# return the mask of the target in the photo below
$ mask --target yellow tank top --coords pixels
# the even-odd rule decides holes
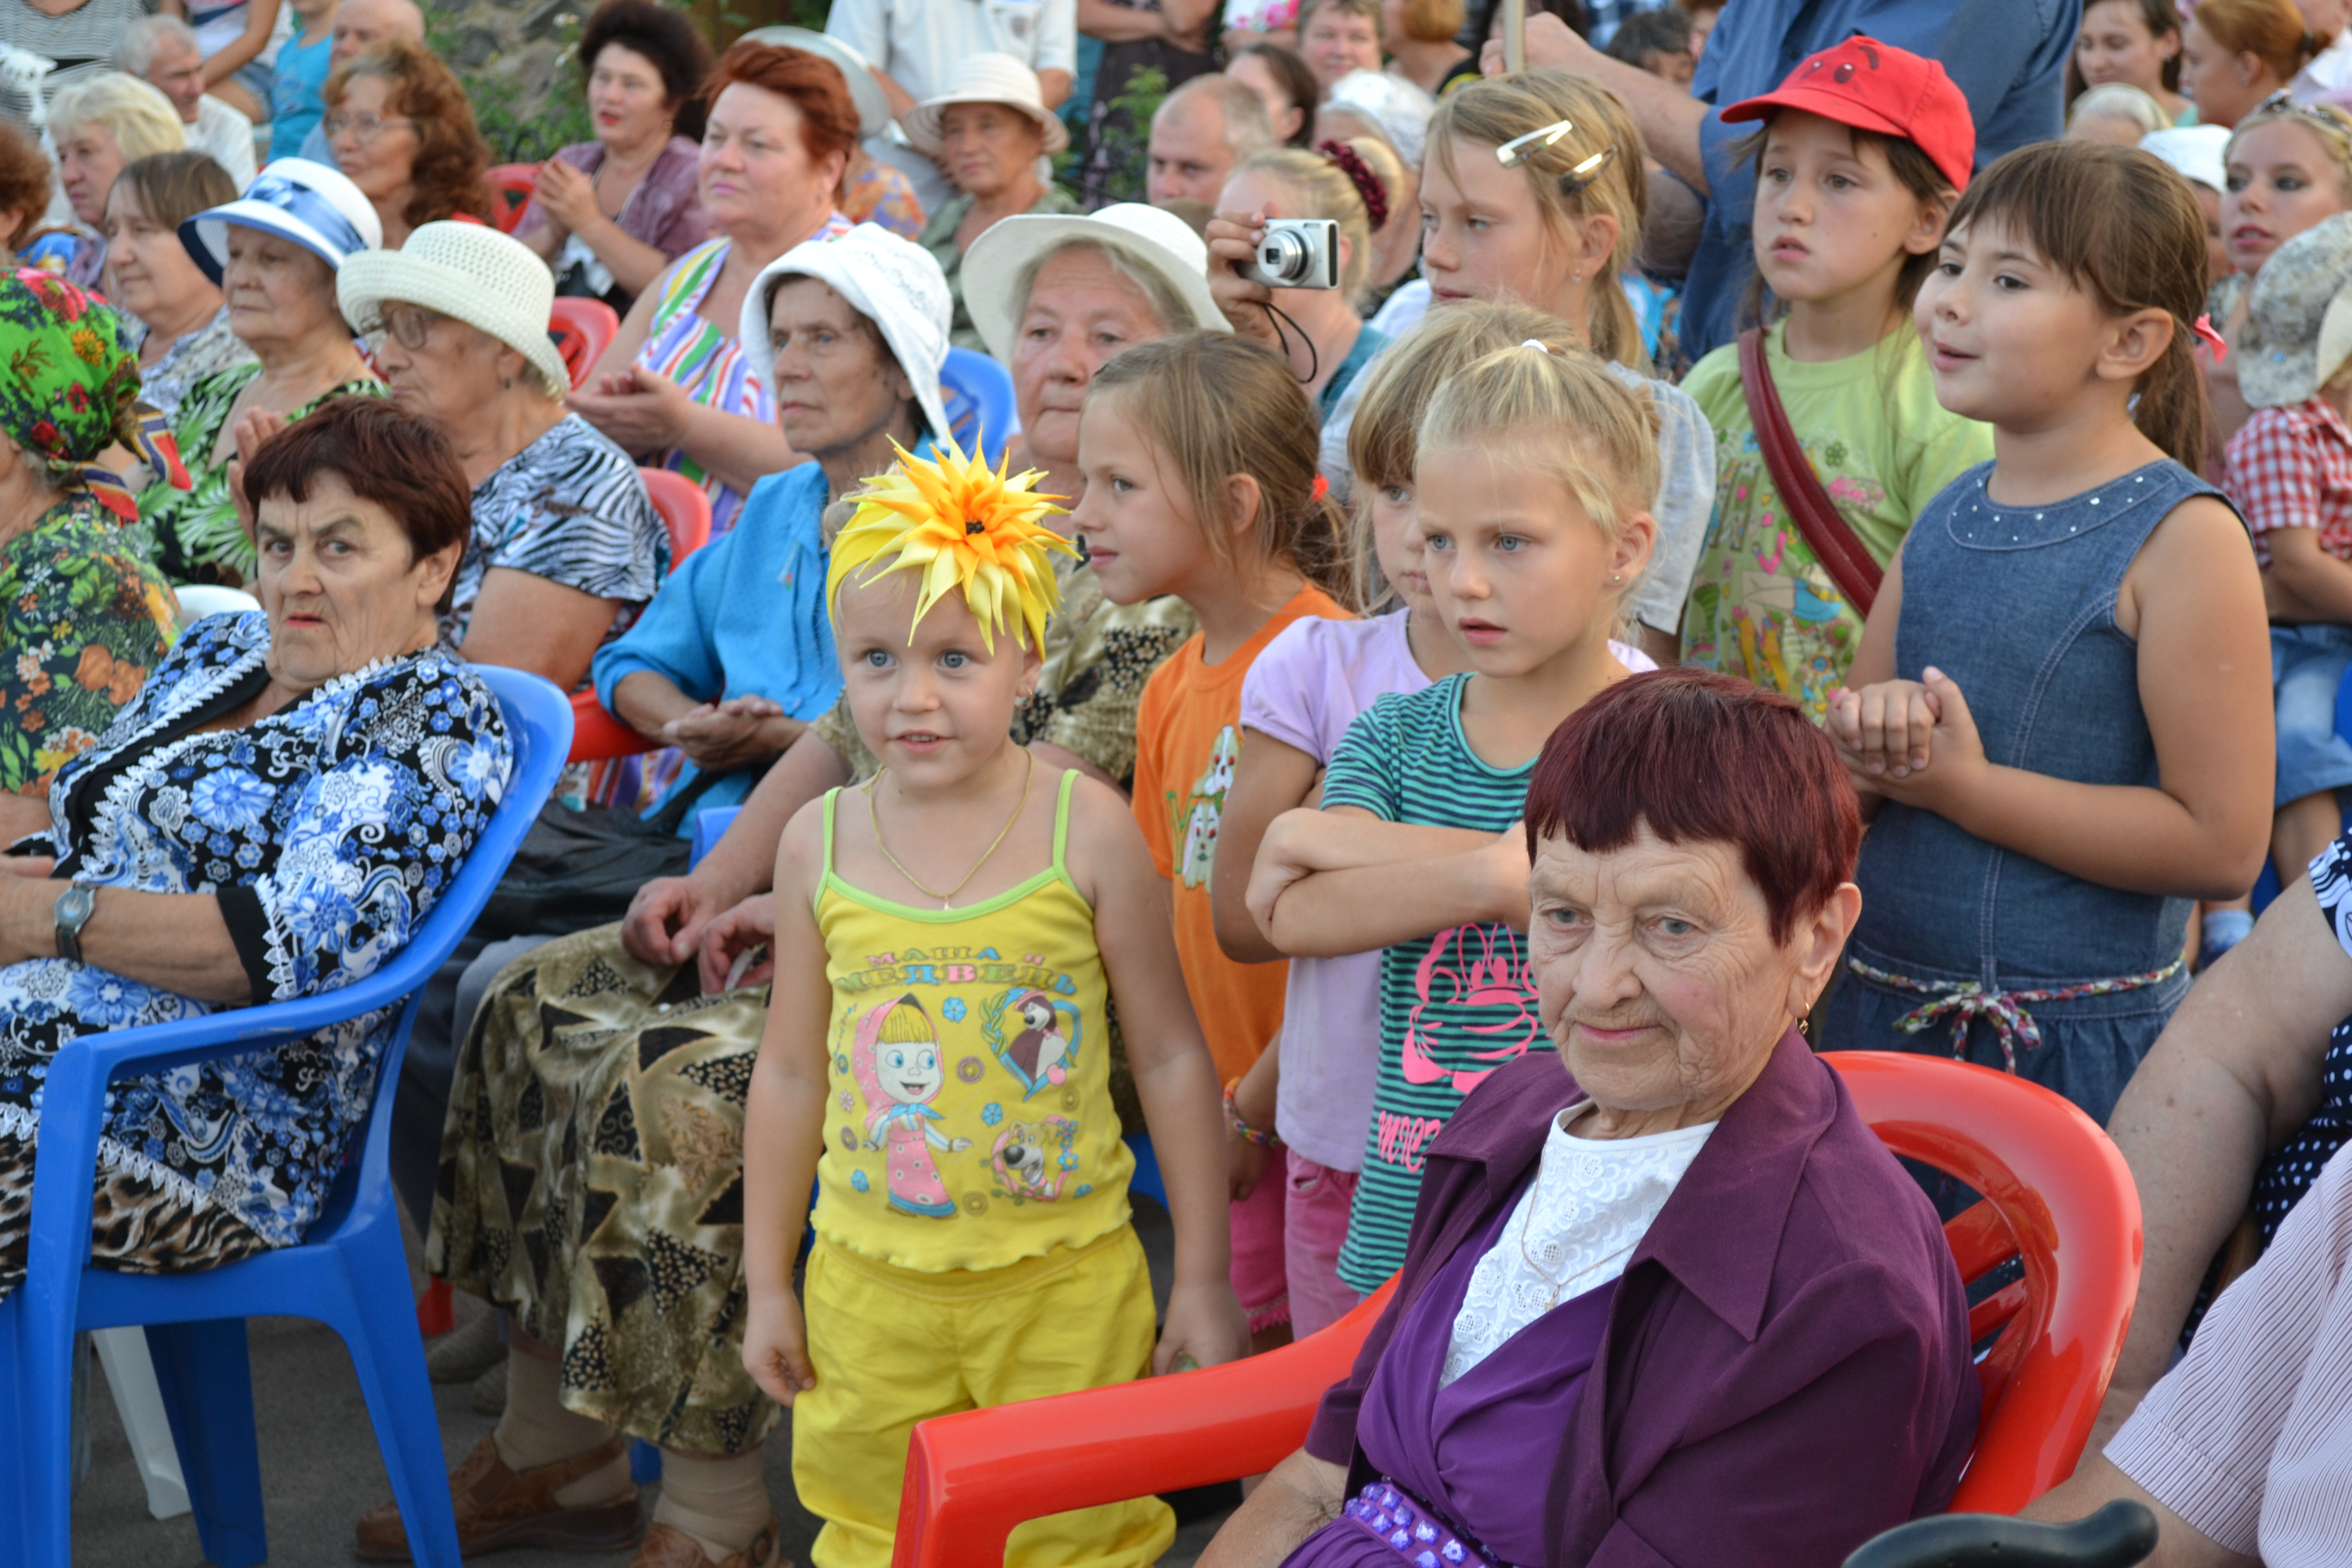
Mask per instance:
[[[1106,978],[1095,939],[1093,910],[1065,868],[1073,771],[1061,775],[1050,867],[997,897],[967,908],[927,911],[879,898],[843,881],[830,863],[839,789],[824,796],[824,868],[814,911],[827,949],[832,995],[828,1103],[814,1226],[829,1243],[893,1266],[929,1272],[1000,1268],[1058,1247],[1083,1246],[1128,1222],[1127,1185],[1133,1168],[1108,1089]]]

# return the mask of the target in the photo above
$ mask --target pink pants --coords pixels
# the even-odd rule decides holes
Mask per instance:
[[[1267,1171],[1246,1199],[1230,1205],[1231,1250],[1231,1279],[1253,1334],[1288,1322],[1292,1313],[1286,1277],[1285,1241],[1285,1202],[1286,1184],[1277,1164],[1269,1160]]]
[[[1286,1266],[1293,1334],[1299,1339],[1328,1326],[1360,1303],[1363,1298],[1337,1276],[1337,1262],[1347,1231],[1359,1173],[1324,1166],[1290,1149],[1286,1151]]]

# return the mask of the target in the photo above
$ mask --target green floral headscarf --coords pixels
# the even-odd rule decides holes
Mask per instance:
[[[137,359],[117,310],[101,299],[47,272],[23,268],[0,279],[0,430],[24,452],[42,459],[52,475],[91,491],[100,502],[128,521],[137,521],[136,504],[118,476],[92,461],[118,441],[141,454],[156,471],[184,489],[189,482],[160,417],[137,404],[141,380]]]

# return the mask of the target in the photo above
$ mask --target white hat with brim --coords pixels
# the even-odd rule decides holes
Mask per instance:
[[[1037,122],[1044,139],[1041,152],[1051,156],[1068,147],[1068,132],[1060,119],[1044,106],[1037,75],[1027,66],[1009,54],[982,53],[969,57],[958,65],[944,92],[919,105],[900,121],[910,145],[936,160],[944,154],[942,122],[945,110],[952,105],[992,103],[1013,108]]]
[[[520,352],[539,373],[550,395],[561,400],[569,393],[571,377],[548,331],[555,291],[546,263],[520,242],[484,225],[442,220],[418,226],[401,249],[362,251],[346,262],[338,275],[338,299],[344,319],[359,332],[379,330],[384,302],[407,302],[463,321]]]
[[[824,282],[877,328],[912,387],[923,418],[935,440],[943,443],[950,432],[940,385],[951,327],[951,297],[942,268],[929,251],[873,224],[861,224],[835,238],[812,240],[795,247],[761,270],[747,291],[740,321],[740,342],[775,395],[772,355],[762,347],[772,340],[771,311],[774,284],[786,277],[809,277]]]
[[[771,26],[744,33],[739,41],[750,41],[801,50],[827,58],[842,72],[859,117],[861,140],[882,135],[892,118],[888,101],[863,54],[843,39],[798,26]]]
[[[2140,138],[2138,147],[2158,158],[2191,183],[2206,185],[2218,193],[2226,190],[2225,150],[2232,133],[2227,126],[2200,124],[2164,129],[2149,132]]]
[[[961,269],[964,298],[971,319],[992,356],[1009,367],[1023,302],[1011,297],[1024,272],[1058,249],[1078,243],[1097,246],[1163,279],[1190,310],[1192,321],[1164,323],[1170,331],[1233,330],[1208,287],[1206,242],[1181,218],[1155,207],[1129,203],[1112,205],[1085,216],[1023,215],[998,220],[971,243]]]
[[[1426,151],[1427,127],[1436,110],[1436,101],[1416,85],[1389,72],[1358,68],[1334,81],[1320,108],[1347,110],[1370,123],[1410,168],[1420,169]]]
[[[382,222],[373,205],[341,172],[311,161],[290,157],[275,161],[263,170],[236,200],[196,214],[181,224],[178,232],[184,249],[214,283],[221,281],[227,259],[227,229],[241,226],[281,237],[314,253],[338,271],[352,255],[382,247]]]

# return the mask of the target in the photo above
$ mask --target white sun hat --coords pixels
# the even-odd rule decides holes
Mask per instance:
[[[382,224],[373,205],[346,175],[325,164],[289,156],[269,163],[237,199],[194,215],[182,223],[177,233],[189,255],[215,284],[220,282],[227,258],[227,229],[234,225],[285,237],[312,252],[338,270],[351,255],[382,247]]]
[[[2218,193],[2226,190],[2225,150],[2232,133],[2228,127],[2200,124],[2154,131],[2141,137],[2138,147],[2160,159],[2192,183],[2205,184]]]
[[[338,299],[343,316],[356,331],[372,332],[382,325],[382,306],[388,301],[408,302],[461,321],[520,352],[539,373],[550,395],[562,400],[572,386],[565,364],[548,333],[554,293],[547,264],[520,242],[482,224],[441,221],[419,226],[399,250],[371,250],[352,257],[338,273]]]
[[[1209,255],[1205,241],[1183,219],[1154,206],[1128,203],[1111,205],[1086,216],[1021,215],[999,220],[973,241],[963,260],[961,272],[966,306],[992,356],[1009,367],[1022,302],[1011,297],[1024,270],[1063,247],[1076,242],[1097,245],[1162,279],[1184,303],[1192,320],[1165,323],[1171,331],[1192,330],[1232,331],[1207,284]]]
[[[861,224],[835,238],[806,241],[771,263],[757,275],[746,293],[740,321],[739,342],[774,395],[772,355],[764,346],[772,340],[771,310],[775,283],[785,277],[810,277],[824,282],[876,326],[910,384],[932,437],[944,442],[950,431],[940,382],[949,346],[952,308],[949,287],[940,262],[925,248],[870,223]]]
[[[1360,68],[1349,72],[1332,85],[1321,107],[1346,110],[1372,123],[1409,168],[1419,169],[1423,162],[1429,123],[1436,110],[1435,100],[1415,84],[1388,72]]]
[[[1038,77],[1028,66],[1009,54],[985,52],[970,56],[958,64],[944,92],[919,105],[900,121],[911,146],[936,159],[944,153],[941,125],[945,109],[955,104],[996,103],[1018,110],[1038,124],[1044,136],[1042,152],[1048,156],[1067,149],[1069,133],[1059,119],[1044,105]]]
[[[844,39],[798,26],[771,26],[747,32],[739,39],[800,50],[827,58],[842,72],[859,116],[861,141],[883,134],[892,118],[888,101],[863,54]]]

